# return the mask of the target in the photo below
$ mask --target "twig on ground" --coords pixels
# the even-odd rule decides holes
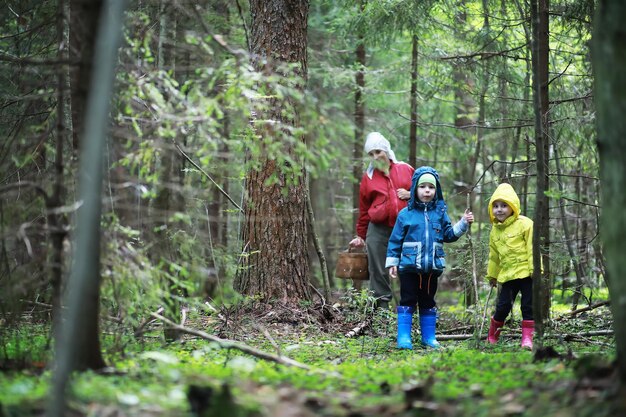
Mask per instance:
[[[572,318],[580,313],[598,308],[606,305],[610,305],[610,301],[609,300],[601,302],[592,305],[571,311],[555,319],[558,320],[562,320],[568,318]]]
[[[602,330],[598,331],[593,331],[581,333],[569,334],[561,335],[557,334],[553,334],[544,336],[546,338],[562,338],[567,341],[571,341],[577,338],[581,338],[599,336],[613,336],[614,334],[613,330]],[[474,337],[474,334],[453,334],[443,335],[437,334],[437,340],[465,340]],[[522,333],[512,329],[503,335],[510,334],[520,335],[518,334]],[[485,339],[487,336],[481,335],[481,339]]]
[[[356,326],[345,334],[345,337],[351,338],[362,334],[366,327],[367,328],[371,323],[371,319],[368,318]]]
[[[139,325],[134,331],[134,337],[138,337],[142,335],[144,332],[145,327],[157,320],[156,319],[151,317],[152,318],[147,318],[141,323]],[[156,312],[156,314],[160,314],[164,311],[164,307],[159,307]]]
[[[580,333],[570,334],[566,334],[562,336],[564,340],[569,341],[574,339],[575,338],[584,338],[596,336],[613,336],[615,331],[611,330],[600,330],[598,331],[592,331]]]
[[[276,350],[276,354],[279,356],[282,356],[281,349],[269,332],[265,327],[259,324],[255,326],[263,333],[263,334],[269,341]]]
[[[27,304],[44,308],[48,310],[52,310],[53,306],[50,304],[35,301],[23,300],[19,300]],[[118,324],[122,324],[123,322],[122,318],[105,315],[102,319]],[[65,307],[62,308],[65,309]]]
[[[308,366],[287,357],[272,354],[258,350],[252,347],[236,341],[220,338],[202,331],[181,326],[156,313],[151,313],[151,316],[159,320],[173,328],[178,330],[183,333],[190,334],[215,343],[220,347],[224,349],[234,349],[262,359],[285,365],[307,370],[313,370]]]
[[[312,283],[309,283],[310,286],[314,291],[320,298],[322,302],[322,306],[326,305],[326,300],[325,298],[319,291]]]

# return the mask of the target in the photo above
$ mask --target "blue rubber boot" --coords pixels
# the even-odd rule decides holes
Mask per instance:
[[[437,317],[437,310],[435,307],[430,309],[420,309],[420,316],[421,342],[424,346],[436,349],[440,348],[440,344],[435,337],[435,333]]]
[[[412,307],[404,306],[397,306],[397,320],[398,324],[397,343],[397,349],[412,349],[411,333],[412,325],[412,318],[414,309]]]

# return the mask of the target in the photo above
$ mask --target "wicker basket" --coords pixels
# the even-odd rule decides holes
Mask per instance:
[[[367,253],[365,252],[353,252],[350,248],[347,251],[339,252],[336,267],[335,274],[338,278],[358,280],[369,280]]]

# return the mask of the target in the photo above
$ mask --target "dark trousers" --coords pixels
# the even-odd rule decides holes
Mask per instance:
[[[532,299],[532,280],[529,276],[528,278],[510,280],[504,283],[501,288],[498,299],[495,312],[493,317],[495,321],[504,322],[511,311],[513,304],[518,293],[521,292],[521,310],[523,320],[533,320]]]
[[[435,307],[436,303],[434,298],[437,291],[438,278],[441,274],[441,270],[436,272],[423,273],[399,272],[401,298],[400,303],[401,306],[407,306],[415,308],[417,304],[420,309],[430,309]]]
[[[370,285],[369,287],[379,304],[384,303],[388,303],[392,298],[392,290],[387,269],[385,268],[386,254],[388,242],[392,229],[391,227],[384,225],[372,223],[370,221],[366,236],[366,244],[368,259],[368,268]]]

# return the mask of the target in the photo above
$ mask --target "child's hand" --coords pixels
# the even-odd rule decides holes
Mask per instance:
[[[399,188],[396,190],[398,198],[401,200],[409,200],[410,198],[410,191],[407,190],[403,188]]]
[[[492,287],[496,287],[497,285],[497,280],[495,278],[491,278],[489,281],[489,283],[491,286]]]
[[[389,274],[391,278],[397,278],[397,266],[393,266],[389,268]]]
[[[474,221],[474,216],[472,212],[469,208],[467,208],[464,213],[463,218],[470,224],[472,224]]]

